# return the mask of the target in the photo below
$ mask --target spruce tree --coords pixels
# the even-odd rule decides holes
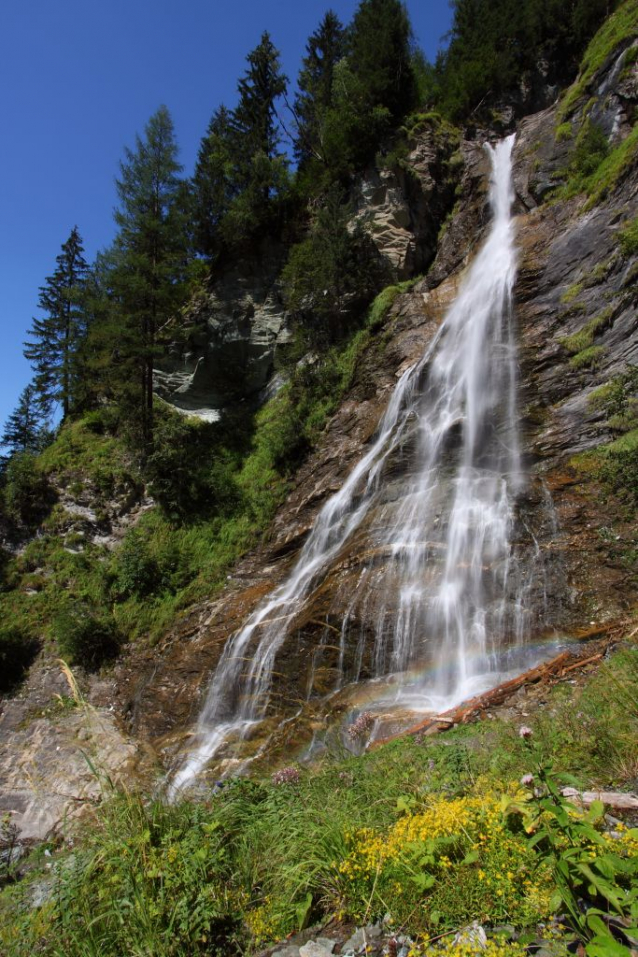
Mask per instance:
[[[148,122],[143,139],[137,137],[135,150],[126,149],[116,186],[120,202],[115,218],[119,230],[113,249],[114,266],[109,280],[119,311],[110,321],[116,328],[119,399],[122,403],[134,436],[145,456],[151,451],[153,436],[153,374],[158,330],[173,316],[183,297],[183,283],[188,257],[188,238],[185,185],[179,175],[182,169],[177,159],[177,149],[171,117],[166,107],[162,105]]]
[[[234,215],[230,220],[227,239],[237,230],[249,233],[259,227],[268,216],[270,203],[283,189],[286,182],[286,158],[278,151],[280,132],[276,116],[276,103],[286,92],[287,79],[280,69],[279,54],[268,33],[264,32],[259,44],[247,57],[248,69],[238,84],[239,101],[233,115],[233,146],[235,161],[235,179],[240,195],[234,205]]]
[[[286,91],[287,79],[280,69],[279,52],[274,46],[268,32],[263,32],[259,45],[247,55],[248,69],[238,84],[239,101],[233,115],[233,122],[239,143],[243,148],[243,156],[249,160],[256,154],[260,153],[269,159],[275,158],[280,138],[279,128],[276,119],[276,102]],[[250,177],[249,167],[246,174]]]
[[[73,404],[75,386],[74,357],[86,332],[86,324],[83,301],[88,267],[83,254],[83,246],[77,227],[74,227],[60,254],[56,258],[57,265],[53,275],[45,279],[45,285],[40,288],[39,305],[45,314],[43,318],[34,318],[28,334],[30,338],[24,345],[24,355],[32,364],[35,373],[34,384],[35,392],[43,414],[48,417],[55,403],[61,403],[63,417],[67,416]]]
[[[193,180],[195,232],[195,243],[197,251],[209,257],[213,257],[219,247],[219,227],[237,193],[234,171],[233,131],[232,114],[222,105],[213,115],[206,134],[202,140],[198,154]]]
[[[400,0],[361,0],[354,17],[350,32],[350,46],[349,57],[352,68],[362,84],[371,107],[383,107],[388,110],[393,120],[400,120],[415,104],[416,87],[411,58],[412,32],[408,15],[404,5]]]
[[[36,387],[32,383],[27,385],[20,395],[17,407],[8,418],[0,441],[3,447],[9,451],[9,455],[24,452],[39,452],[46,443],[49,433],[37,400]]]
[[[304,163],[313,157],[325,162],[325,155],[322,146],[322,128],[324,117],[332,102],[334,72],[337,64],[345,54],[345,34],[344,27],[334,11],[329,10],[323,18],[318,28],[309,38],[298,79],[298,94],[295,101],[294,110],[297,132],[295,152],[300,163]]]

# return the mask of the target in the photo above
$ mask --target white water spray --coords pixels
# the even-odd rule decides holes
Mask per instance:
[[[267,713],[275,658],[303,605],[365,522],[373,523],[368,532],[386,559],[363,567],[342,627],[338,685],[342,683],[346,629],[360,608],[374,606],[376,623],[372,656],[375,674],[402,673],[425,659],[439,664],[436,687],[416,687],[416,693],[436,710],[462,700],[488,683],[496,668],[496,652],[526,635],[529,610],[519,598],[525,589],[513,560],[510,539],[514,516],[514,497],[522,481],[516,407],[517,362],[510,300],[516,272],[511,181],[512,136],[489,150],[492,167],[490,201],[493,217],[488,237],[469,270],[455,302],[422,359],[401,376],[372,445],[341,488],[323,507],[290,575],[250,617],[244,627],[228,641],[215,672],[195,730],[194,744],[172,781],[172,794],[191,783],[230,738],[243,738]],[[406,444],[417,443],[417,464],[403,481],[398,502],[384,500],[385,470]]]

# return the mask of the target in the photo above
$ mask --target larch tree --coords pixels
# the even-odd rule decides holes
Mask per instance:
[[[151,451],[153,442],[153,374],[157,351],[157,337],[159,329],[172,318],[181,302],[189,248],[186,208],[186,189],[182,179],[173,125],[168,109],[162,105],[147,123],[144,138],[137,137],[135,150],[127,149],[116,184],[120,205],[114,214],[118,230],[113,251],[114,266],[110,280],[120,318],[110,321],[118,325],[118,345],[117,352],[119,397],[137,443],[144,457]]]

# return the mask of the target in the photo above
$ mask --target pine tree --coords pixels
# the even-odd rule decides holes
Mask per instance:
[[[234,174],[232,114],[222,105],[213,115],[206,134],[202,140],[198,154],[193,180],[195,231],[195,244],[198,252],[211,257],[216,253],[219,247],[219,229],[223,218],[227,213],[237,190]]]
[[[144,455],[153,447],[153,377],[158,329],[173,316],[183,296],[182,283],[187,265],[189,241],[187,228],[185,183],[179,177],[182,168],[177,160],[177,149],[171,117],[166,107],[162,105],[147,123],[144,139],[137,137],[135,150],[126,150],[120,178],[116,183],[120,206],[114,216],[119,229],[113,250],[114,266],[109,280],[120,312],[110,320],[116,326],[119,397]]]
[[[9,451],[9,455],[24,452],[39,452],[46,443],[49,433],[37,400],[37,392],[34,384],[28,384],[20,395],[16,409],[11,414],[6,421],[0,443]]]
[[[322,125],[324,117],[332,102],[334,72],[337,64],[345,54],[345,34],[344,27],[334,11],[328,10],[318,28],[309,38],[298,79],[299,92],[295,101],[294,110],[297,127],[297,136],[295,144],[295,152],[300,164],[313,157],[325,161],[325,156],[322,146]]]
[[[86,330],[83,296],[87,273],[87,264],[83,255],[83,246],[77,227],[74,227],[56,260],[57,266],[53,274],[45,280],[45,285],[40,288],[39,305],[46,315],[42,318],[35,318],[28,334],[30,338],[24,345],[24,355],[31,362],[35,372],[34,383],[35,392],[44,415],[49,415],[55,403],[61,403],[63,418],[67,416],[73,404],[75,383],[74,368],[74,357]]]

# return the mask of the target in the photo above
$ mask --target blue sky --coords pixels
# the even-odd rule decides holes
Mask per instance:
[[[19,394],[32,376],[21,345],[37,309],[38,288],[55,267],[55,258],[74,225],[80,229],[88,261],[113,239],[114,180],[124,153],[161,103],[167,104],[173,118],[186,175],[192,172],[199,143],[214,109],[222,102],[234,106],[237,79],[244,73],[246,55],[257,43],[266,28],[281,52],[284,71],[294,81],[308,37],[330,5],[346,23],[350,21],[358,0],[279,0],[277,4],[254,0],[184,0],[179,4],[157,0],[4,0],[0,17],[0,112],[5,142],[0,167],[0,427],[15,406]],[[452,20],[448,0],[407,0],[416,37],[428,57],[433,59]]]

